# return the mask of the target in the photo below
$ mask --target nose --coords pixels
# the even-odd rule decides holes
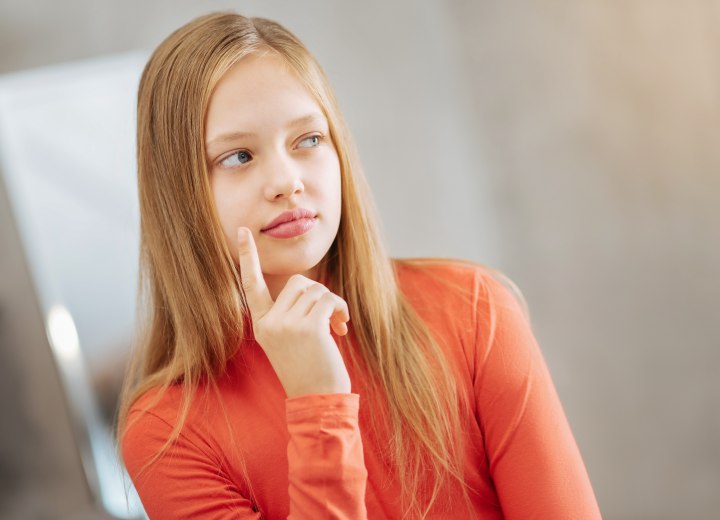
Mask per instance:
[[[282,157],[280,153],[279,156],[269,162],[267,176],[268,180],[265,189],[265,197],[271,201],[286,198],[300,194],[304,191],[304,185],[301,178],[302,176],[299,168],[292,161],[289,157]]]

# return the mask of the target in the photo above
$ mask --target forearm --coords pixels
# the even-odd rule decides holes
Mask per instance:
[[[286,400],[288,429],[290,434],[288,449],[290,512],[289,518],[293,520],[323,518],[358,520],[366,519],[365,495],[367,472],[364,464],[363,449],[358,422],[359,394],[314,394]]]

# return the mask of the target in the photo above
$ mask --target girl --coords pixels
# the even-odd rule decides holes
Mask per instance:
[[[276,22],[221,12],[196,19],[171,35],[155,51],[143,72],[138,99],[138,176],[141,213],[141,292],[150,315],[126,380],[118,426],[122,457],[150,518],[326,519],[478,518],[487,519],[594,519],[600,517],[587,474],[525,314],[497,273],[480,265],[448,260],[391,260],[383,250],[371,202],[348,131],[322,68],[296,38]]]

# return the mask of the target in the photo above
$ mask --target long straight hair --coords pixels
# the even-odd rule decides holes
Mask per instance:
[[[331,290],[347,301],[353,319],[356,345],[346,343],[349,360],[368,375],[367,401],[379,407],[391,439],[383,439],[401,490],[405,516],[423,519],[434,504],[440,505],[450,486],[459,486],[469,506],[463,471],[463,425],[469,413],[468,397],[457,385],[454,372],[436,339],[404,298],[397,285],[395,267],[383,247],[376,213],[348,130],[326,76],[315,59],[297,38],[276,22],[229,13],[215,13],[198,18],[174,32],[155,51],[143,71],[138,94],[137,129],[138,186],[141,218],[139,298],[139,332],[123,390],[118,420],[118,436],[127,428],[130,406],[149,389],[165,390],[176,383],[184,388],[179,420],[161,452],[178,436],[200,381],[216,382],[248,331],[248,312],[235,263],[224,238],[210,189],[204,144],[205,118],[211,93],[222,76],[243,57],[256,52],[273,52],[282,57],[318,102],[326,117],[341,166],[342,213],[337,237],[319,267]]]

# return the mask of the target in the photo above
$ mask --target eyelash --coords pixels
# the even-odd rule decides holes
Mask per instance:
[[[241,154],[243,154],[249,157],[249,159],[237,165],[227,166],[223,166],[226,168],[233,168],[237,167],[242,166],[246,164],[252,160],[252,155],[249,151],[245,150],[238,150],[218,160],[218,165],[222,167],[224,162],[228,160]],[[312,139],[317,139],[317,143],[312,146],[308,147],[299,147],[302,148],[314,148],[320,145],[325,138],[325,136],[321,134],[314,134],[309,136],[305,137],[299,141],[298,145],[303,142]]]

